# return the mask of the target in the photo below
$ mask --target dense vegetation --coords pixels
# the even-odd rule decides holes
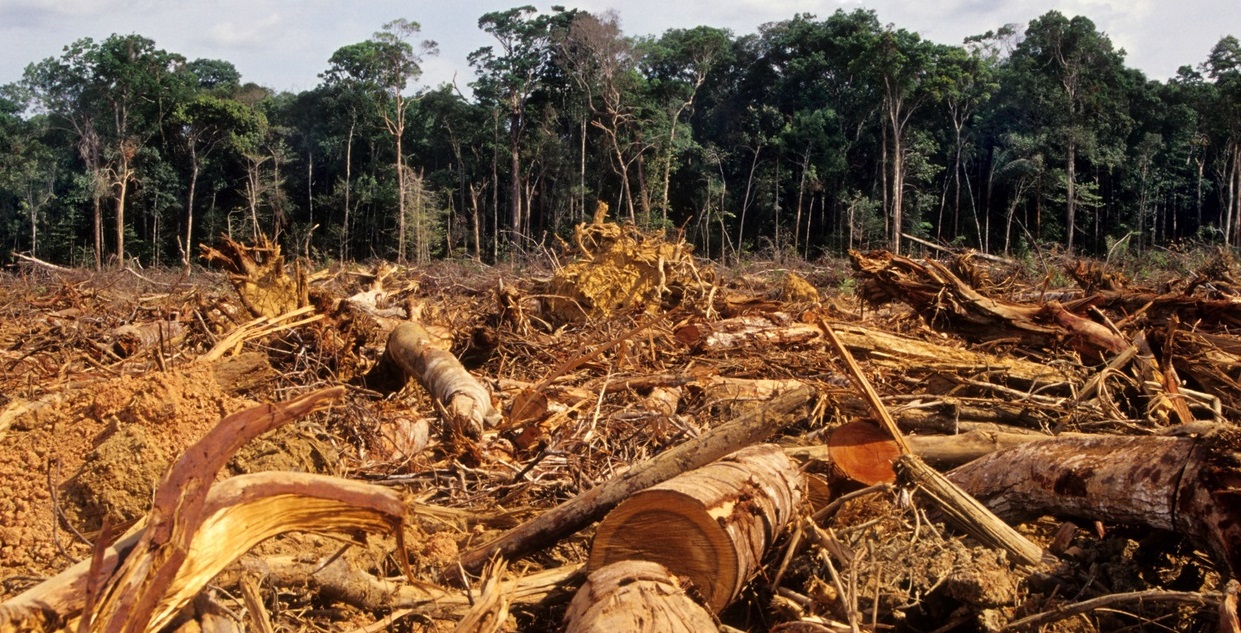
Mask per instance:
[[[21,82],[0,88],[0,243],[3,249],[74,265],[189,262],[196,244],[223,232],[242,238],[267,232],[295,252],[320,259],[382,257],[419,263],[433,257],[467,255],[490,261],[533,250],[594,213],[597,199],[609,203],[613,217],[651,227],[682,228],[703,254],[724,259],[759,250],[808,256],[859,246],[900,246],[903,233],[1007,254],[1049,243],[1096,254],[1119,247],[1139,250],[1187,239],[1233,244],[1241,237],[1241,43],[1233,36],[1220,39],[1205,62],[1185,66],[1168,82],[1148,80],[1087,18],[1048,13],[1022,29],[1011,25],[948,47],[879,21],[871,11],[838,12],[824,19],[802,14],[743,36],[706,26],[639,38],[624,35],[615,15],[523,7],[483,15],[478,24],[495,42],[468,57],[478,76],[468,97],[450,86],[417,89],[422,56],[436,54],[413,21],[393,21],[368,40],[343,46],[326,61],[319,86],[297,95],[248,84],[227,60],[188,60],[137,34],[73,42],[61,56],[30,64]]]

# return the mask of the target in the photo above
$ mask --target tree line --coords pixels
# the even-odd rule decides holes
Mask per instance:
[[[1008,25],[953,46],[933,43],[861,9],[827,16],[798,15],[742,36],[709,25],[640,37],[623,34],[617,15],[556,7],[545,14],[527,6],[485,14],[478,24],[493,40],[468,56],[476,75],[467,95],[453,85],[419,86],[422,62],[437,51],[411,20],[395,20],[364,41],[340,47],[326,61],[318,86],[295,95],[246,82],[226,60],[188,59],[136,34],[77,40],[58,56],[30,64],[19,82],[0,87],[0,237],[6,261],[14,251],[71,265],[190,264],[197,243],[224,233],[243,240],[267,233],[291,250],[320,260],[384,258],[407,262],[466,256],[491,262],[535,250],[594,216],[597,201],[608,203],[611,217],[654,229],[680,230],[707,256],[729,260],[759,251],[808,257],[880,245],[900,250],[907,235],[1009,254],[1053,244],[1081,252],[1150,248],[1187,239],[1232,245],[1241,239],[1241,42],[1224,36],[1201,63],[1183,66],[1169,81],[1149,80],[1087,19],[1050,12],[1022,27]]]

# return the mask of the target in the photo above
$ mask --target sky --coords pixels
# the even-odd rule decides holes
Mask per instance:
[[[281,91],[304,91],[316,86],[331,54],[341,46],[362,41],[393,19],[405,18],[422,24],[421,38],[437,41],[441,53],[424,60],[421,86],[434,86],[454,81],[466,92],[472,76],[466,55],[494,41],[476,25],[481,15],[530,2],[543,12],[558,4],[598,13],[614,8],[627,35],[658,35],[669,29],[704,25],[727,28],[739,35],[755,32],[760,25],[806,12],[824,18],[838,9],[851,10],[861,7],[875,10],[881,22],[920,33],[926,40],[959,45],[963,39],[1013,22],[1022,25],[1053,8],[1068,16],[1085,15],[1127,53],[1126,64],[1141,69],[1152,79],[1166,80],[1182,65],[1199,65],[1224,35],[1241,36],[1241,0],[587,0],[550,2],[471,0],[0,0],[0,84],[18,81],[27,64],[60,55],[64,46],[84,36],[100,40],[112,34],[137,34],[153,39],[158,47],[187,57],[222,59],[233,63],[246,80]]]

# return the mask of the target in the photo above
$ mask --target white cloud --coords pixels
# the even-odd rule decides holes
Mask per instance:
[[[404,17],[422,23],[422,36],[440,42],[441,57],[427,59],[423,83],[433,85],[450,80],[455,71],[461,84],[469,80],[468,52],[493,42],[476,27],[479,15],[520,5],[514,0],[459,0],[452,2],[422,0],[151,0],[0,0],[0,37],[5,40],[5,54],[0,56],[0,84],[18,79],[27,63],[59,54],[63,46],[86,35],[100,40],[112,33],[137,33],[154,39],[159,47],[191,57],[212,57],[234,62],[245,78],[281,89],[312,89],[332,52],[341,46],[364,39],[393,18]],[[1168,78],[1181,64],[1198,64],[1223,34],[1241,35],[1241,15],[1236,0],[1048,0],[1035,4],[1022,0],[563,0],[533,0],[543,12],[555,3],[597,12],[616,7],[626,34],[659,35],[668,29],[705,25],[727,28],[740,35],[754,32],[760,25],[806,12],[825,19],[838,9],[872,8],[883,22],[918,32],[935,41],[958,45],[962,38],[1014,22],[1023,23],[1052,9],[1087,16],[1129,54],[1128,62],[1156,78]]]
[[[270,13],[259,20],[234,21],[230,20],[218,23],[209,29],[207,40],[210,44],[227,48],[255,48],[262,47],[271,43],[275,34],[280,32],[281,15],[277,13]]]

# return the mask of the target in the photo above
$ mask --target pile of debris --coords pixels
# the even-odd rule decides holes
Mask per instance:
[[[207,257],[229,274],[194,282],[33,270],[4,283],[0,442],[6,494],[0,504],[0,631],[275,629],[327,626],[340,630],[576,631],[1237,630],[1237,576],[1241,563],[1241,431],[1241,339],[1231,333],[1241,314],[1231,261],[1221,256],[1176,285],[1146,290],[1096,263],[1066,263],[1083,292],[1031,291],[1015,268],[962,256],[947,264],[879,252],[851,254],[859,297],[829,293],[788,270],[771,270],[731,280],[694,261],[685,243],[600,221],[577,228],[573,258],[546,280],[504,277],[494,270],[355,268],[310,273],[306,263],[286,264],[275,247],[222,241]]]

